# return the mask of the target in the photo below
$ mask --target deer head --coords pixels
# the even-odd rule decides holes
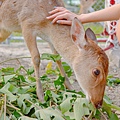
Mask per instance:
[[[73,21],[71,29],[71,33],[74,44],[78,47],[79,51],[72,65],[77,79],[79,84],[83,90],[86,95],[87,99],[89,99],[93,104],[96,108],[100,108],[102,104],[104,93],[106,83],[106,79],[108,72],[108,58],[104,51],[93,41],[96,38],[94,33],[93,33],[91,29],[87,29],[86,32],[85,32],[83,27],[76,17]]]

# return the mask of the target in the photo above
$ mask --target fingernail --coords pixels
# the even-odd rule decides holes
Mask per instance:
[[[54,8],[57,8],[55,5]]]
[[[51,11],[47,12],[50,14],[51,14]]]
[[[60,24],[60,23],[59,19],[56,23]]]

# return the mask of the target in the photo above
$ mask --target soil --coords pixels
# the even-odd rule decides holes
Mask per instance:
[[[1,44],[0,43],[0,69],[4,67],[13,67],[17,69],[18,68],[22,65],[23,66],[26,68],[30,68],[28,67],[32,66],[31,58],[23,58],[18,60],[17,58],[24,57],[30,57],[30,55],[29,51],[24,42],[20,42],[20,43]],[[116,85],[118,86],[110,87],[106,86],[106,89],[105,94],[107,94],[113,102],[116,105],[120,107],[120,85]],[[116,50],[111,52],[112,51],[107,52],[108,55],[110,60],[110,69],[109,74],[113,74],[115,77],[119,77],[120,73],[119,74],[120,70],[119,67],[116,67],[118,62],[119,61],[115,61],[115,55],[117,55],[116,59],[117,57],[118,59],[118,55],[116,54],[112,54],[114,53],[120,53],[119,50],[116,52]],[[40,42],[39,41],[38,46],[40,53],[52,53],[49,46],[46,42]],[[41,63],[41,71],[44,73],[45,68],[48,62],[48,60],[43,60]],[[7,62],[1,63],[2,62],[5,61]],[[14,59],[15,60],[10,60],[10,59]],[[7,59],[8,61],[6,61]],[[118,114],[120,114],[119,112]],[[79,86],[78,87],[79,89]]]

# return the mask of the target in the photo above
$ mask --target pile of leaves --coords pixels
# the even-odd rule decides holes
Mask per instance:
[[[43,87],[45,96],[44,98],[45,102],[41,103],[38,99],[36,95],[36,81],[34,77],[34,69],[32,68],[26,69],[22,66],[20,66],[20,68],[16,70],[13,68],[2,68],[0,71],[0,120],[83,120],[87,119],[89,120],[94,118],[100,120],[101,118],[107,120],[107,119],[112,120],[119,120],[118,116],[112,110],[116,110],[120,111],[120,108],[112,104],[111,100],[106,96],[104,96],[104,100],[102,108],[98,110],[94,108],[92,104],[87,101],[83,92],[79,91],[79,92],[67,90],[64,85],[65,78],[61,76],[59,71],[57,68],[53,69],[52,66],[52,62],[49,62],[47,66],[46,67],[46,71],[44,75],[40,77]],[[43,54],[42,59],[47,59],[51,60],[55,62],[55,61],[60,59],[60,56],[48,54]],[[63,63],[63,65],[67,75],[70,77],[72,75],[72,71],[70,67],[65,63]]]

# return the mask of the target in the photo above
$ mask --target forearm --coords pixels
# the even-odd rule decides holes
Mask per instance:
[[[112,6],[105,9],[90,13],[86,14],[81,14],[79,17],[78,15],[78,19],[83,23],[96,22],[106,21],[117,20],[120,18],[120,4],[118,4],[113,6]]]

